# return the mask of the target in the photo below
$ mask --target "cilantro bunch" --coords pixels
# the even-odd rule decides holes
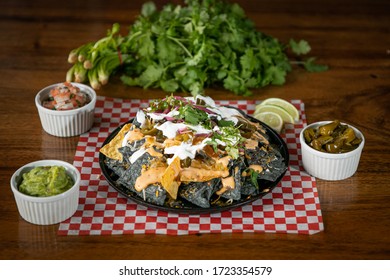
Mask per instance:
[[[260,88],[269,85],[281,85],[285,83],[286,76],[292,69],[292,64],[301,64],[309,71],[325,71],[327,66],[315,64],[315,57],[291,62],[287,54],[289,50],[298,57],[310,53],[310,45],[303,40],[297,42],[291,39],[287,45],[283,44],[273,37],[257,31],[252,21],[246,17],[244,10],[238,4],[215,0],[187,0],[184,6],[168,4],[158,11],[153,1],[144,4],[140,15],[129,29],[129,33],[125,36],[119,35],[119,25],[115,24],[105,37],[95,43],[88,43],[72,51],[68,60],[74,64],[68,72],[67,81],[89,82],[96,89],[108,82],[108,77],[117,71],[122,73],[121,80],[125,85],[147,88],[160,88],[169,93],[181,91],[196,95],[204,92],[205,88],[221,86],[239,95],[251,95],[250,88]]]

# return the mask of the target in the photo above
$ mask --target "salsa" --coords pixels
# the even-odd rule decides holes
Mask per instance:
[[[42,105],[46,108],[53,110],[68,110],[80,108],[84,106],[90,102],[90,96],[83,92],[77,87],[68,82],[65,82],[51,90],[49,94],[49,98],[46,100],[44,100]]]
[[[34,168],[30,171],[23,174],[23,179],[19,187],[19,191],[23,193],[31,196],[42,197],[46,197],[60,194],[66,191],[71,188],[74,184],[73,179],[66,173],[66,169],[61,166],[39,166]]]

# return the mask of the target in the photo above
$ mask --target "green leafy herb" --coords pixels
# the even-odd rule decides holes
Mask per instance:
[[[316,64],[315,62],[315,58],[310,58],[306,60],[303,65],[304,65],[305,69],[310,72],[320,72],[328,70],[328,66],[326,65]]]
[[[290,42],[289,42],[291,49],[295,54],[299,55],[303,55],[309,53],[311,50],[311,48],[308,42],[304,40],[300,40],[299,42],[294,41],[296,40],[290,39]]]
[[[223,119],[219,120],[218,121],[218,125],[219,127],[223,127],[234,126],[234,122],[232,121],[227,120]]]
[[[259,172],[254,170],[250,168],[246,171],[249,172],[250,178],[253,185],[258,189],[259,189],[258,180]]]
[[[295,41],[291,39],[288,44],[282,44],[275,38],[256,30],[254,23],[246,17],[245,12],[238,4],[215,0],[187,0],[184,6],[167,4],[159,11],[153,2],[144,3],[138,18],[129,28],[128,35],[121,36],[119,24],[115,23],[111,30],[107,30],[107,36],[95,42],[90,42],[70,52],[68,60],[73,65],[67,73],[66,81],[89,82],[96,90],[109,81],[109,77],[115,73],[121,73],[121,80],[125,85],[147,88],[159,88],[170,93],[180,91],[190,93],[194,96],[203,93],[206,87],[221,86],[239,95],[250,95],[253,88],[260,88],[269,85],[284,85],[286,76],[292,69],[291,64],[301,65],[310,72],[324,71],[328,67],[314,63],[314,57],[291,62],[287,54],[288,48],[297,56],[307,55],[312,49],[306,40]]]
[[[211,137],[211,140],[208,141],[207,144],[213,147],[214,151],[218,151],[218,146],[224,147],[225,149],[232,158],[235,159],[239,157],[239,149],[240,145],[244,142],[245,138],[241,136],[239,128],[234,126],[227,126],[223,127],[219,127],[220,131],[215,132]]]
[[[209,119],[207,113],[201,110],[197,109],[192,106],[188,104],[184,106],[180,108],[179,107],[180,115],[182,116],[186,123],[188,123],[194,125],[202,124],[206,126],[206,127],[210,127],[209,123]]]
[[[312,72],[320,72],[328,70],[328,66],[315,63],[316,58],[312,57],[308,57],[305,61],[293,61],[289,63],[294,64],[301,64],[307,71]],[[297,42],[291,38],[289,44],[293,53],[297,55],[304,55],[310,52],[311,48],[307,41],[303,40],[301,40]]]
[[[291,63],[293,64],[302,65],[307,71],[312,72],[321,72],[329,70],[327,65],[319,64],[315,63],[315,59],[316,58],[312,57],[310,58],[309,58],[304,61],[292,61]]]

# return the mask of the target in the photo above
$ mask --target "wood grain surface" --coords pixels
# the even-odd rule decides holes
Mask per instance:
[[[309,73],[297,67],[289,74],[285,85],[253,90],[254,94],[245,98],[261,100],[270,97],[289,99],[301,99],[305,103],[308,122],[339,119],[357,127],[363,132],[366,142],[357,173],[350,178],[337,182],[317,180],[319,195],[325,228],[323,232],[311,236],[287,234],[205,234],[189,236],[137,235],[109,236],[57,236],[58,225],[38,226],[27,223],[19,216],[9,182],[13,172],[26,163],[42,159],[60,159],[72,163],[79,137],[59,138],[48,135],[42,128],[34,102],[35,93],[48,85],[63,81],[70,66],[67,62],[68,53],[79,45],[102,38],[115,21],[125,29],[133,23],[141,8],[143,1],[36,1],[6,0],[0,2],[0,98],[0,259],[389,259],[390,255],[390,147],[389,107],[390,103],[390,1],[356,0],[332,1],[288,0],[237,1],[256,24],[257,29],[286,42],[291,38],[307,40],[311,44],[312,54],[321,63],[329,65],[329,72]],[[116,76],[111,78],[110,83],[98,91],[98,95],[123,98],[157,98],[166,96],[165,92],[124,86]],[[243,98],[221,89],[209,89],[205,93],[216,99],[238,99]],[[169,1],[155,1],[160,7]]]

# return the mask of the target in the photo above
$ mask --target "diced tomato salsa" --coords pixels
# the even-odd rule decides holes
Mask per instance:
[[[54,110],[67,110],[76,109],[82,107],[88,103],[89,103],[90,99],[88,95],[80,90],[81,89],[77,87],[68,82],[64,82],[64,83],[56,87],[50,91],[48,99],[43,101],[42,105],[46,108]]]

